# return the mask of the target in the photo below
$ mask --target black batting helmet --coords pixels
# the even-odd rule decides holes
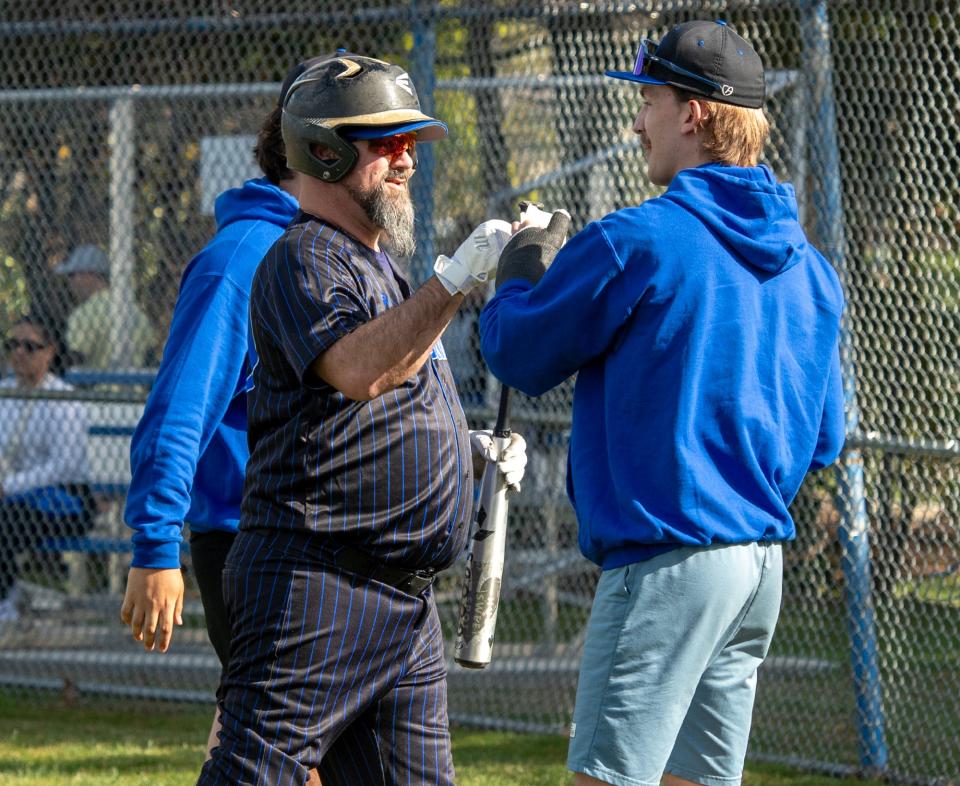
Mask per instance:
[[[372,129],[382,136],[412,131],[418,131],[418,141],[434,141],[446,135],[446,124],[422,113],[415,88],[409,76],[402,68],[376,59],[339,51],[335,56],[311,63],[289,86],[284,97],[281,126],[288,167],[328,182],[334,182],[346,176],[356,163],[359,151],[349,142],[353,131],[359,137],[370,138]],[[332,150],[338,156],[332,160],[319,159],[311,149],[316,144]]]

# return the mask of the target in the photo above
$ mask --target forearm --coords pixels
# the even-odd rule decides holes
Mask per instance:
[[[535,296],[544,292],[530,288],[529,282],[519,279],[506,283],[486,305],[479,319],[480,350],[490,371],[504,384],[531,396],[539,396],[561,383],[578,370],[575,352],[582,337],[592,329],[592,325],[579,319],[580,314],[560,301]]]
[[[450,295],[436,277],[432,277],[409,299],[341,338],[313,363],[312,370],[316,375],[354,400],[369,400],[397,387],[419,371],[463,300],[463,294]]]
[[[195,477],[197,461],[209,444],[238,392],[238,382],[243,372],[248,350],[247,308],[249,295],[229,280],[213,275],[195,275],[184,280],[174,311],[170,329],[154,384],[131,445],[132,473],[150,472],[148,484],[167,488],[164,479],[174,479],[178,494],[188,506],[190,485]],[[175,518],[179,521],[186,513],[186,507]]]

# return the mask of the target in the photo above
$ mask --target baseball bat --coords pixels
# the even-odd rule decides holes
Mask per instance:
[[[465,668],[480,669],[488,665],[491,659],[499,602],[505,550],[508,507],[506,480],[494,462],[488,462],[485,467],[463,583],[454,653],[455,661]],[[493,435],[499,452],[509,444],[511,433],[508,423],[510,388],[501,385],[498,413]]]
[[[455,662],[466,668],[481,669],[488,665],[492,658],[492,650],[498,611],[504,562],[508,506],[506,481],[493,461],[485,467],[463,583],[454,653]],[[498,412],[493,434],[498,453],[509,444],[511,433],[508,423],[510,388],[501,384]],[[532,219],[544,225],[550,219],[533,203],[525,201],[520,203],[521,221]]]

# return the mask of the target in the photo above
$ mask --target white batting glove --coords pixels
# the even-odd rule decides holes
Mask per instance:
[[[474,430],[469,432],[473,452],[479,454],[486,462],[495,462],[499,471],[503,475],[507,485],[513,491],[519,491],[521,481],[524,475],[527,461],[526,448],[526,443],[523,437],[517,433],[511,433],[508,443],[498,455],[497,447],[491,430]]]
[[[437,277],[451,295],[459,293],[466,294],[478,285],[485,284],[496,269],[500,253],[510,238],[511,226],[507,221],[492,219],[479,224],[450,258],[442,254],[435,260],[434,271]]]

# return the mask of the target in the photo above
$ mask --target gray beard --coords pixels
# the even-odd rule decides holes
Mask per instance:
[[[387,245],[394,254],[405,259],[412,256],[416,247],[414,232],[414,209],[408,190],[395,196],[388,195],[385,181],[375,188],[365,192],[350,187],[349,192],[356,202],[364,211],[370,221],[385,233]],[[387,177],[397,175],[394,173],[388,173]]]

